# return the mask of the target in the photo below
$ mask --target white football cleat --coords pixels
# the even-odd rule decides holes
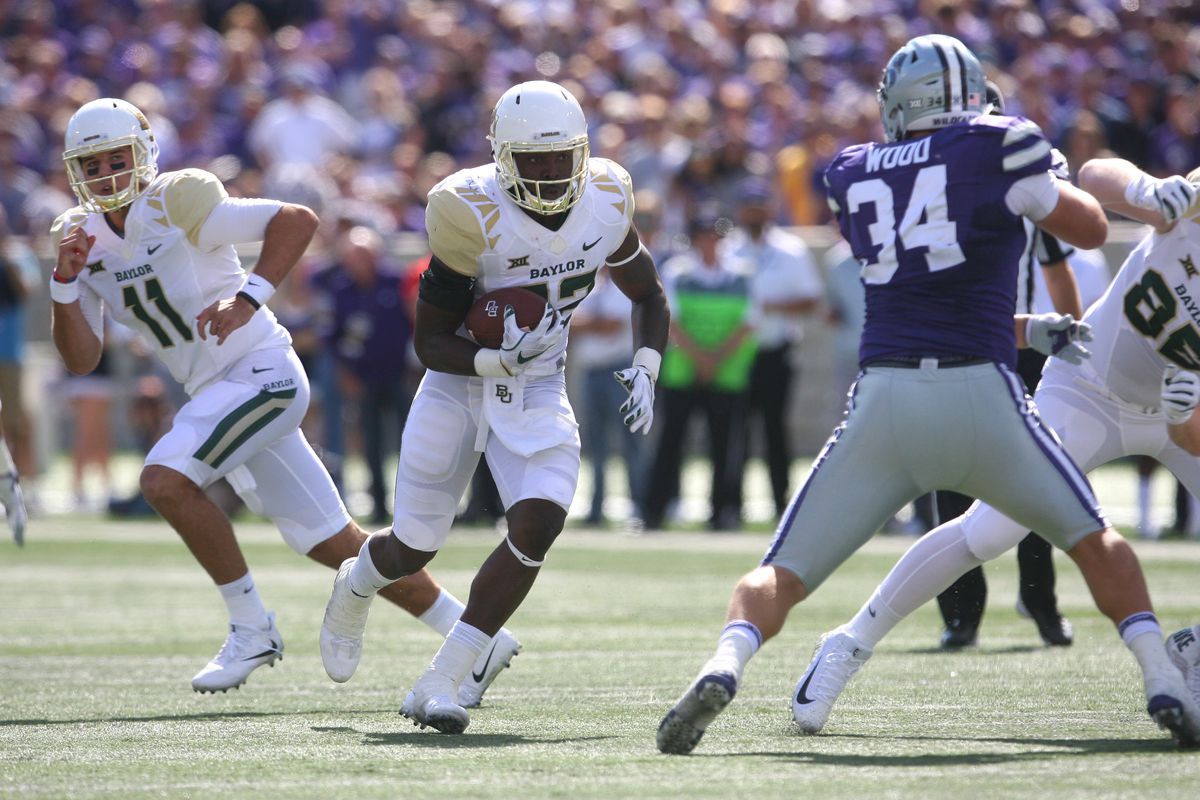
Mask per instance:
[[[320,652],[325,671],[332,680],[339,683],[348,681],[355,672],[361,657],[365,627],[374,593],[365,597],[352,591],[349,581],[349,574],[357,558],[353,557],[344,561],[336,574],[331,595],[327,605],[320,633]]]
[[[202,693],[222,691],[238,688],[253,670],[265,664],[273,666],[276,661],[282,659],[284,646],[282,638],[275,624],[275,616],[273,611],[267,615],[269,627],[264,630],[243,625],[230,625],[231,630],[225,642],[217,654],[191,681],[194,691]]]
[[[9,527],[15,543],[19,546],[23,546],[28,516],[18,475],[13,471],[0,476],[0,501],[4,506]]]
[[[469,712],[453,699],[456,695],[455,688],[451,680],[435,673],[426,672],[417,682],[405,698],[401,707],[401,714],[410,719],[423,730],[427,726],[445,734],[461,734],[469,724]]]
[[[733,699],[737,691],[737,680],[734,673],[720,671],[702,674],[693,682],[660,723],[656,736],[656,744],[661,753],[686,755],[692,751],[708,727]]]
[[[798,683],[792,704],[794,722],[803,732],[813,734],[820,732],[826,723],[833,706],[849,681],[871,655],[872,651],[864,646],[842,629],[841,627],[821,636],[810,664]]]
[[[480,654],[473,666],[472,670],[459,686],[457,694],[458,704],[465,708],[474,708],[479,706],[483,695],[501,671],[509,666],[512,660],[520,651],[522,647],[518,640],[505,628],[501,628],[492,641],[490,647]]]

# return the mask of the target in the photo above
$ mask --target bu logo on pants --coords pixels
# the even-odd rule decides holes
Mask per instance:
[[[500,402],[508,404],[512,402],[513,396],[509,391],[506,385],[502,384],[499,384],[495,386],[496,392],[496,397],[500,399]]]

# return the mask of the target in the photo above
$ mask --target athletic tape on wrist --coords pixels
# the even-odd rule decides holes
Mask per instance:
[[[49,292],[51,298],[53,302],[63,304],[69,304],[78,301],[80,294],[79,284],[77,278],[67,282],[62,282],[52,277],[50,281]]]
[[[496,349],[482,348],[474,355],[474,367],[477,375],[484,377],[496,377],[505,378],[512,377],[512,373],[505,367],[500,357],[500,351]]]
[[[650,377],[652,382],[656,383],[659,375],[662,359],[662,355],[657,351],[648,347],[642,347],[637,350],[632,361],[633,366],[645,368]]]

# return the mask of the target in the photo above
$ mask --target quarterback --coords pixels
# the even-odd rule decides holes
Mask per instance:
[[[654,386],[669,328],[668,306],[653,263],[633,224],[633,190],[628,172],[609,160],[590,157],[586,121],[578,101],[562,87],[542,80],[510,87],[496,103],[490,128],[493,163],[453,174],[430,191],[425,223],[433,258],[421,279],[414,338],[417,353],[428,370],[412,405],[399,456],[392,530],[374,536],[337,573],[322,632],[322,656],[331,678],[354,672],[372,596],[395,580],[420,570],[442,547],[481,453],[486,457],[506,511],[509,532],[477,572],[464,613],[402,704],[402,714],[444,733],[462,733],[470,717],[455,698],[460,682],[531,588],[548,551],[562,527],[577,484],[581,443],[563,376],[569,314],[592,289],[598,269],[608,269],[614,284],[631,299],[636,351],[632,365],[614,375],[630,393],[620,410],[630,430],[646,432],[652,424]],[[536,291],[548,300],[542,321],[527,331],[518,327],[514,315],[506,313],[504,339],[499,349],[482,348],[464,335],[462,323],[474,299],[494,289],[516,286]]]
[[[1067,451],[1086,472],[1125,455],[1149,455],[1165,465],[1194,494],[1200,494],[1200,419],[1194,412],[1200,399],[1200,323],[1196,320],[1197,292],[1190,286],[1199,275],[1195,261],[1200,257],[1200,210],[1194,207],[1198,187],[1181,175],[1158,181],[1122,159],[1095,159],[1082,165],[1079,184],[1108,208],[1156,227],[1127,258],[1108,290],[1083,318],[1095,332],[1091,358],[1077,365],[1050,359],[1034,397],[1043,420],[1059,437]],[[821,730],[836,699],[882,638],[900,621],[936,593],[954,570],[974,565],[930,557],[915,545],[895,566],[860,612],[846,625],[826,634],[803,679],[814,702],[798,708],[797,720],[809,733]],[[965,514],[932,531],[944,547],[960,540],[979,561],[993,558],[1019,543],[1026,530],[992,506],[977,503]],[[1200,705],[1200,643],[1188,628],[1167,638],[1167,653],[1183,674],[1196,701]],[[1183,732],[1196,744],[1200,729]]]
[[[169,522],[216,585],[229,611],[230,633],[217,655],[191,680],[196,692],[214,692],[239,687],[254,669],[282,658],[283,642],[272,613],[267,613],[227,517],[203,492],[204,487],[224,476],[252,510],[272,519],[291,548],[333,568],[358,550],[367,535],[349,516],[329,476],[298,427],[309,403],[309,384],[285,331],[266,303],[307,247],[319,223],[309,208],[270,200],[229,198],[216,176],[193,169],[157,174],[158,146],[145,115],[121,99],[105,98],[83,105],[68,122],[63,160],[79,205],[59,216],[51,229],[58,256],[50,284],[53,340],[67,368],[78,375],[91,372],[101,356],[104,312],[140,333],[190,395],[169,430],[150,451],[139,481],[147,500]],[[417,573],[387,596],[440,632],[449,631],[463,606],[424,573]],[[501,630],[491,659],[477,667],[459,699],[471,706],[519,647],[510,633]],[[261,255],[253,272],[244,271],[233,245],[262,241]]]
[[[950,489],[987,501],[1065,550],[1080,566],[1100,610],[1117,624],[1143,671],[1151,716],[1183,740],[1200,722],[1181,675],[1167,657],[1137,557],[1124,539],[1109,527],[1086,477],[1043,423],[1015,373],[1018,346],[1075,361],[1083,360],[1088,328],[1065,315],[1015,315],[1017,264],[1028,243],[1024,219],[1083,249],[1102,245],[1108,228],[1102,207],[1092,196],[1051,175],[1051,147],[1036,124],[1022,118],[984,115],[985,77],[977,57],[953,36],[915,37],[898,50],[886,65],[877,95],[886,141],[845,147],[824,173],[831,207],[861,267],[868,311],[860,345],[860,374],[850,391],[845,418],[827,442],[785,514],[759,567],[744,575],[735,588],[715,652],[660,724],[656,742],[663,753],[688,753],[736,694],[746,665],[763,642],[779,633],[792,607],[806,598],[905,503],[930,489]],[[926,601],[979,561],[970,541],[947,541],[935,532],[921,539],[912,551],[927,560],[957,564]],[[794,720],[806,732],[822,704],[825,671],[801,678],[792,702]],[[827,660],[844,662],[859,655],[852,647]]]

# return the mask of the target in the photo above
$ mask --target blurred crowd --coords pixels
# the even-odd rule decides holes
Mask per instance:
[[[29,261],[7,234],[46,259],[46,232],[52,219],[74,203],[59,157],[66,119],[86,100],[120,95],[147,112],[161,147],[160,171],[199,166],[218,175],[234,196],[263,196],[308,204],[324,221],[318,247],[274,302],[329,404],[349,397],[369,426],[365,441],[378,443],[388,410],[412,388],[381,369],[363,319],[412,302],[412,238],[422,235],[424,198],[431,185],[458,169],[488,161],[489,111],[500,93],[516,82],[541,77],[563,83],[580,99],[589,119],[593,155],[614,158],[634,175],[638,206],[636,221],[660,265],[687,252],[695,219],[714,206],[733,220],[748,178],[769,186],[771,221],[785,227],[828,223],[821,183],[823,167],[842,146],[882,137],[874,94],[883,63],[907,38],[932,31],[956,36],[977,52],[1007,99],[1007,111],[1034,119],[1076,168],[1088,158],[1111,151],[1159,175],[1186,173],[1200,161],[1200,9],[1183,0],[338,0],[12,0],[0,3],[0,165],[0,244],[13,263]],[[313,434],[343,453],[341,414],[333,414]],[[372,490],[373,514],[384,516],[380,487]],[[87,399],[92,387],[81,384],[71,396]],[[821,272],[836,283],[835,259]],[[19,359],[20,348],[5,347],[0,355]]]

